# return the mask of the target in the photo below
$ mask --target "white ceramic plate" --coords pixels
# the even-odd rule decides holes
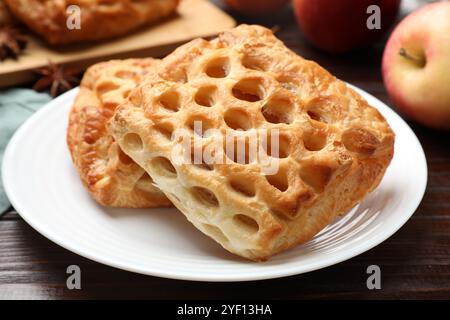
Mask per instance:
[[[362,253],[379,244],[397,231],[415,211],[424,194],[427,178],[427,165],[422,148],[417,138],[405,122],[389,108],[370,94],[357,90],[386,117],[396,134],[395,155],[380,186],[352,211],[326,228],[311,241],[274,257],[266,263],[247,262],[228,253],[217,244],[199,232],[175,209],[108,209],[97,205],[83,188],[70,159],[65,140],[68,114],[78,89],[74,89],[54,100],[30,118],[16,133],[10,142],[5,154],[2,171],[5,189],[14,207],[29,224],[42,234],[59,245],[80,255],[107,265],[144,274],[170,278],[205,281],[241,281],[274,278],[303,273],[333,265]]]

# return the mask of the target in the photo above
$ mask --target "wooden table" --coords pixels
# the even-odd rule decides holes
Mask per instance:
[[[0,218],[0,298],[86,299],[97,298],[201,299],[222,298],[259,298],[263,299],[334,298],[376,299],[385,298],[427,298],[450,299],[450,134],[431,130],[409,123],[424,146],[429,168],[429,179],[427,191],[420,206],[413,216],[394,236],[375,248],[350,260],[331,267],[310,273],[286,278],[265,281],[241,283],[205,283],[171,280],[134,274],[108,267],[81,257],[62,248],[43,237],[29,226],[13,211]],[[383,86],[380,70],[380,63],[384,41],[372,48],[341,56],[324,54],[309,47],[299,32],[291,12],[288,8],[278,14],[262,19],[245,19],[235,15],[238,22],[257,23],[271,27],[278,25],[280,29],[277,34],[289,47],[307,58],[314,59],[338,77],[356,85],[374,95],[386,103],[392,105]],[[80,265],[82,272],[82,290],[66,290],[66,267],[73,264]],[[373,263],[381,267],[381,290],[368,290],[366,286],[366,268]]]

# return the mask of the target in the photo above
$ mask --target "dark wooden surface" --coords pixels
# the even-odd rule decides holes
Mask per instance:
[[[255,282],[237,283],[205,283],[171,280],[134,274],[105,266],[83,258],[62,248],[43,237],[24,222],[17,213],[11,212],[0,218],[0,299],[38,298],[45,299],[138,298],[161,299],[262,298],[270,299],[329,298],[379,299],[384,298],[419,298],[450,299],[450,134],[432,130],[410,123],[425,149],[429,168],[429,181],[425,196],[420,206],[413,216],[394,236],[375,248],[350,260],[331,267],[310,273],[286,278]],[[277,34],[289,47],[307,58],[314,59],[338,77],[358,86],[391,105],[383,85],[380,72],[380,60],[384,45],[383,41],[371,48],[341,56],[333,56],[316,51],[307,45],[298,30],[291,12],[288,8],[268,18],[248,19],[236,16],[239,22],[259,23],[271,27],[278,25],[280,29]],[[82,272],[82,290],[66,290],[66,267],[73,264],[80,265]],[[380,265],[382,276],[382,290],[367,290],[366,285],[366,267],[373,264]]]

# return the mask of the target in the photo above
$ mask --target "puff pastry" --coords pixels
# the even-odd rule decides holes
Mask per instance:
[[[150,59],[131,59],[127,60],[115,60],[94,65],[87,70],[81,83],[80,90],[70,114],[67,136],[67,141],[71,155],[82,181],[92,196],[102,205],[116,207],[143,207],[166,206],[171,204],[161,191],[153,185],[153,181],[145,171],[124,154],[107,131],[106,123],[112,116],[116,107],[125,100],[127,96],[141,78],[154,67],[156,60]]]
[[[5,0],[7,4],[16,17],[23,22],[32,30],[52,44],[65,44],[78,42],[102,40],[124,35],[139,27],[156,21],[173,13],[177,7],[180,0],[106,0],[77,0],[73,1],[63,0]],[[71,5],[76,5],[81,9],[80,16],[80,29],[69,29],[66,24],[70,14],[66,9]]]
[[[274,254],[309,240],[338,216],[346,213],[378,185],[393,155],[394,134],[381,114],[355,92],[314,62],[305,60],[288,49],[268,29],[258,26],[242,25],[210,41],[199,39],[182,46],[158,64],[157,71],[147,75],[141,84],[132,92],[128,101],[119,107],[110,123],[110,131],[124,152],[148,172],[155,182],[179,210],[200,230],[231,252],[251,260],[265,260]],[[280,164],[277,172],[269,175],[264,174],[262,164],[257,158],[241,161],[231,158],[229,163],[181,163],[174,158],[179,141],[173,132],[185,128],[192,139],[196,134],[200,139],[202,148],[207,148],[218,136],[204,134],[206,128],[218,129],[220,136],[231,130],[238,138],[254,129],[279,129],[279,154],[271,154],[270,147],[264,150],[268,157]],[[193,131],[193,120],[202,121],[204,129]],[[223,148],[218,159],[228,156],[228,151]]]

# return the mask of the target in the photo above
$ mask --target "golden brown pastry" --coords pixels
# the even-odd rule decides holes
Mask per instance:
[[[52,44],[64,44],[108,39],[126,34],[139,27],[156,21],[173,13],[178,5],[179,0],[77,0],[73,1],[65,0],[5,0],[12,12],[33,31]],[[67,10],[70,5],[78,6],[80,10],[80,29],[71,29],[67,28],[67,22],[72,12]]]
[[[210,41],[199,39],[182,46],[158,64],[157,71],[147,75],[141,84],[117,110],[110,123],[110,131],[125,153],[148,172],[155,182],[179,210],[200,230],[215,240],[232,253],[254,260],[265,260],[274,254],[309,240],[338,216],[345,213],[359,202],[378,185],[393,155],[394,134],[381,114],[355,92],[314,62],[305,60],[288,49],[268,29],[258,26],[241,25]],[[238,158],[224,147],[209,148],[225,134],[230,132],[240,140],[255,130],[267,129],[270,134],[279,130],[279,153],[268,144],[259,149],[274,163],[278,163],[278,170],[268,175],[260,158],[246,156]],[[190,151],[180,145],[180,129],[184,129],[192,140],[196,134],[202,150],[214,150],[216,159],[227,159],[229,163],[180,161],[179,155]],[[195,121],[201,121],[202,129],[194,126]],[[218,133],[207,133],[210,128],[218,129]],[[251,149],[246,139],[243,150]]]
[[[152,180],[144,170],[123,153],[114,140],[107,132],[106,123],[112,116],[117,106],[124,101],[131,90],[135,88],[137,82],[148,72],[152,69],[157,62],[152,59],[130,59],[128,60],[115,60],[94,65],[87,70],[80,86],[80,90],[70,114],[67,136],[67,140],[72,159],[84,184],[94,199],[102,205],[116,207],[144,207],[167,206],[170,202],[159,189],[154,186]]]

